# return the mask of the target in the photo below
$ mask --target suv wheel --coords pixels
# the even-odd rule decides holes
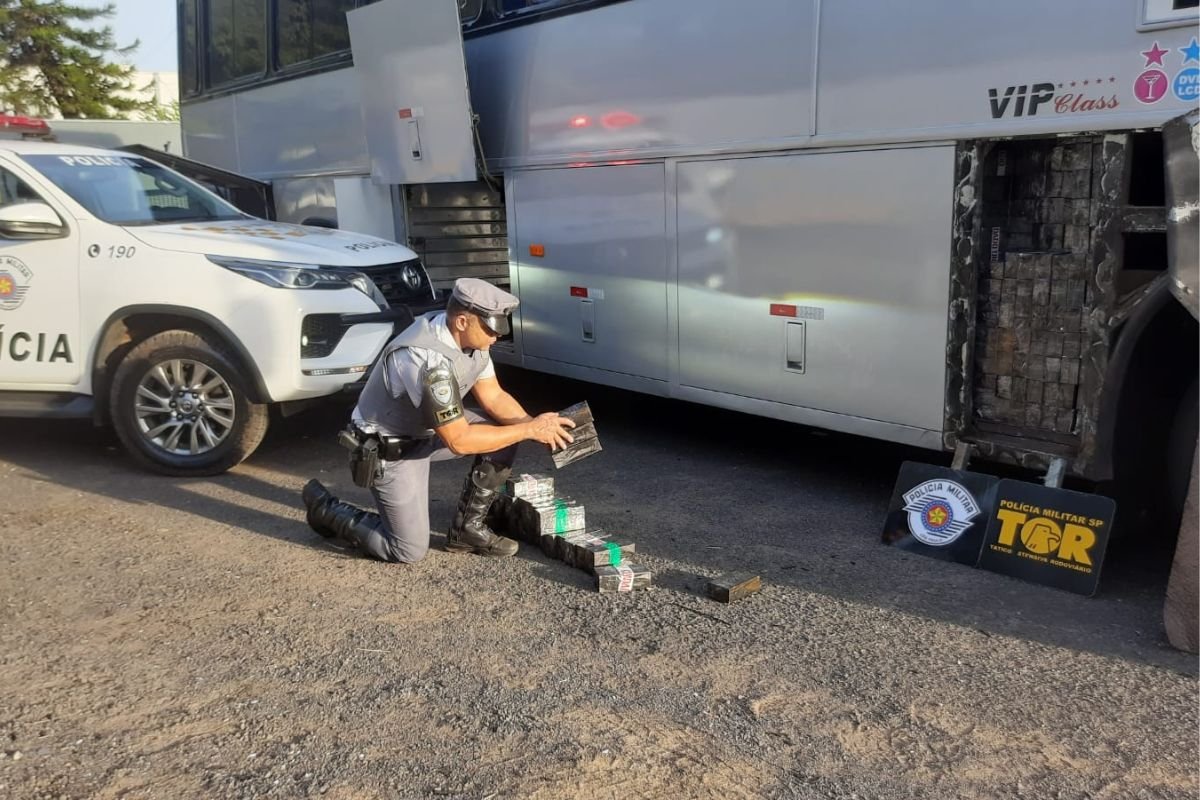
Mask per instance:
[[[124,446],[142,465],[162,474],[177,476],[202,476],[219,474],[244,460],[255,450],[265,434],[268,420],[267,406],[249,401],[245,379],[229,352],[190,331],[173,330],[155,334],[130,349],[115,372],[109,398],[113,425]]]

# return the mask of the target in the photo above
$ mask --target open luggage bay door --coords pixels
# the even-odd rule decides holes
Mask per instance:
[[[460,21],[454,0],[383,0],[347,13],[353,58],[361,92],[361,105],[372,178],[381,183],[408,184],[477,180],[471,111]]]

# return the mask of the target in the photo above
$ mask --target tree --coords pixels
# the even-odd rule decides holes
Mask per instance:
[[[122,49],[116,46],[111,27],[91,28],[86,24],[113,16],[116,7],[111,3],[96,8],[74,5],[66,0],[0,0],[0,109],[37,116],[51,116],[56,112],[67,118],[123,119],[134,113],[147,113],[155,103],[137,98],[132,66],[109,61],[110,57],[127,57],[137,48],[138,42]]]
[[[181,118],[180,100],[173,100],[169,104],[163,105],[155,105],[143,114],[143,119],[151,121],[170,122],[179,122]]]

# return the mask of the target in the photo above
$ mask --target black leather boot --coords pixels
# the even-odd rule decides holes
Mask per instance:
[[[465,481],[457,511],[447,537],[447,550],[453,552],[472,552],[489,556],[512,556],[518,551],[518,543],[495,533],[487,526],[486,517],[501,488],[511,472],[511,467],[500,465],[482,457],[476,457],[471,470]]]
[[[307,510],[306,519],[311,528],[323,537],[337,539],[357,547],[362,547],[366,534],[377,529],[380,523],[378,515],[337,499],[317,479],[312,479],[303,488],[302,497]]]

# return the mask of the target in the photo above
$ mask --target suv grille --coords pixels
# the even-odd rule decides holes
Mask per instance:
[[[402,305],[417,308],[424,308],[433,305],[434,299],[431,284],[424,268],[419,259],[414,259],[409,261],[359,268],[355,269],[369,276],[392,306]]]

